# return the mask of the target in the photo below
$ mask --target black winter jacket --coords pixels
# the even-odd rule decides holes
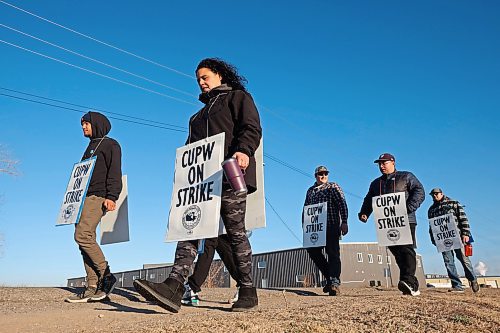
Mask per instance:
[[[257,188],[256,179],[256,165],[254,154],[259,145],[262,134],[259,115],[253,100],[250,94],[241,90],[232,90],[232,88],[224,84],[205,93],[200,94],[200,101],[206,104],[202,109],[191,117],[189,123],[189,135],[186,143],[192,143],[210,136],[224,132],[225,136],[224,159],[230,158],[234,153],[239,152],[244,153],[250,157],[250,161],[244,175],[249,194],[255,192]]]
[[[115,201],[118,199],[122,189],[121,154],[121,148],[117,141],[106,136],[111,129],[111,125],[108,119],[100,113],[89,111],[92,131],[90,142],[84,153],[82,160],[89,159],[92,155],[97,157],[97,158],[86,196],[94,195]]]
[[[368,192],[364,199],[361,209],[358,216],[364,215],[369,216],[372,212],[372,198],[384,194],[400,192],[405,192],[406,203],[409,222],[413,224],[417,224],[415,212],[425,199],[425,192],[423,187],[419,180],[411,172],[403,171],[395,171],[394,173],[387,175],[383,175],[374,180],[370,185]]]

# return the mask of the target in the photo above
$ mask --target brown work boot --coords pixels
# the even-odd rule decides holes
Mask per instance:
[[[171,312],[177,313],[181,306],[181,302],[184,292],[184,285],[180,282],[172,278],[168,278],[162,283],[155,283],[139,279],[135,280],[133,284],[138,293],[142,295],[146,300],[155,302],[158,305]]]
[[[234,303],[232,307],[232,311],[237,312],[242,312],[251,310],[257,308],[258,304],[258,299],[256,289],[255,287],[240,287],[238,300]]]

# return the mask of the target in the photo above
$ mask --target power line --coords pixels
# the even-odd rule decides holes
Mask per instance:
[[[119,113],[96,108],[94,107],[80,105],[63,101],[57,99],[53,99],[37,95],[6,88],[0,86],[0,89],[28,96],[35,97],[40,99],[47,100],[59,103],[78,107],[86,109],[86,110],[99,111],[109,114],[116,115],[123,117],[127,117],[133,119],[161,125],[170,126],[168,127],[183,129],[186,133],[188,128],[184,126],[180,126],[163,122],[155,121]]]
[[[85,55],[69,49],[63,47],[59,45],[40,38],[29,34],[6,25],[0,23],[0,26],[15,32],[31,38],[49,45],[67,52],[78,56],[83,58],[105,66],[138,78],[163,87],[183,94],[192,97],[197,98],[197,96],[188,92],[169,86],[148,78],[109,64],[91,57]]]
[[[266,196],[265,199],[267,203],[276,215],[278,218],[299,243],[302,244],[302,242],[298,237],[290,228],[287,224],[281,217],[278,213],[274,208]]]
[[[19,49],[29,52],[48,59],[70,66],[93,74],[99,76],[121,83],[130,86],[149,92],[184,103],[196,106],[199,105],[182,99],[158,92],[132,83],[122,80],[103,74],[75,65],[53,57],[34,51],[6,41],[0,39],[0,42]]]
[[[2,93],[0,93],[0,96],[5,96],[7,97],[16,99],[30,102],[62,109],[69,110],[75,112],[81,113],[83,114],[87,112],[88,111],[84,111],[67,107],[57,105],[34,100],[16,96],[11,95]],[[116,117],[110,116],[108,118],[113,119],[126,122],[152,127],[159,128],[172,131],[181,132],[187,132],[187,130],[176,129],[174,128],[169,128],[162,126],[140,122],[132,120],[124,119]]]
[[[171,71],[180,75],[194,79],[193,76],[180,71],[175,69],[161,64],[131,52],[113,45],[109,43],[105,42],[93,37],[77,31],[55,22],[21,8],[13,5],[2,0],[0,2],[17,10],[25,13],[44,21],[76,34],[83,37],[111,48],[139,59]]]

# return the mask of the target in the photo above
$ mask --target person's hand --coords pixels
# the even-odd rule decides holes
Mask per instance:
[[[360,214],[362,215],[359,215],[359,220],[362,222],[366,223],[368,219],[368,216],[364,214]]]
[[[116,209],[116,204],[113,200],[109,199],[105,199],[103,205],[106,209],[108,211],[112,211]]]
[[[470,243],[469,242],[469,236],[462,236],[463,245],[464,244]]]
[[[346,223],[342,223],[341,226],[341,232],[342,236],[345,236],[348,232],[348,224]]]
[[[237,161],[239,166],[242,170],[246,170],[249,164],[249,156],[244,153],[240,152],[236,152],[233,156]]]

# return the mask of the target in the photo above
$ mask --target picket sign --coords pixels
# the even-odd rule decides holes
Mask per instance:
[[[219,226],[222,183],[222,172],[221,164],[224,157],[224,145],[225,133],[215,135],[181,147],[176,150],[175,171],[173,189],[166,236],[164,241],[169,242],[185,240],[191,240],[217,237]]]
[[[63,197],[63,202],[59,211],[56,223],[56,226],[74,224],[78,223],[79,220],[90,181],[94,168],[96,162],[97,156],[93,157],[74,164],[69,180],[66,191]]]
[[[326,246],[327,217],[327,202],[323,202],[321,203],[304,206],[303,211],[303,248],[317,247],[321,247]]]
[[[130,241],[129,234],[128,205],[128,192],[127,175],[122,175],[122,190],[116,203],[116,209],[105,213],[101,220],[100,227],[100,243],[101,245],[125,242]]]
[[[462,243],[459,230],[458,229],[455,220],[455,216],[451,213],[429,219],[429,222],[433,236],[438,252],[442,253],[443,252],[462,248]]]
[[[407,213],[405,192],[397,192],[373,197],[372,199],[372,203],[375,225],[379,246],[389,246],[413,244],[413,241]]]

